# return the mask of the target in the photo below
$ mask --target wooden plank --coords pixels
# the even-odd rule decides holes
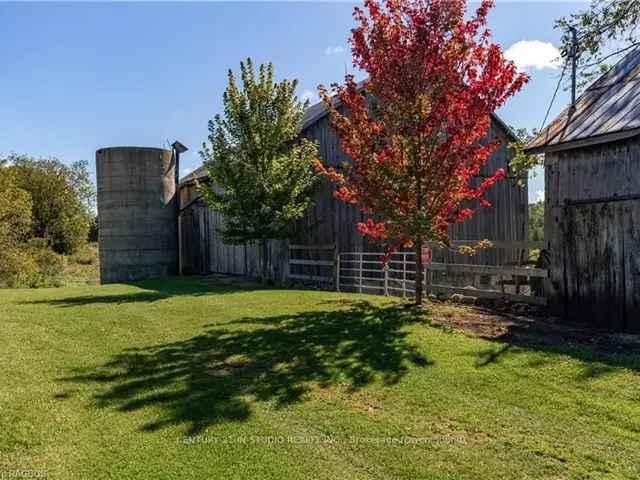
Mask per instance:
[[[539,249],[544,248],[544,241],[530,241],[508,240],[488,240],[493,244],[486,249]],[[478,243],[480,240],[453,240],[451,243],[452,247],[467,246],[472,246]],[[436,242],[427,242],[427,245],[433,248],[442,249],[447,248]]]
[[[332,277],[325,276],[311,275],[293,274],[289,273],[289,278],[294,279],[304,280],[315,281],[321,281],[329,283],[332,281]]]
[[[335,248],[335,244],[331,244],[309,245],[297,245],[293,244],[289,246],[290,251],[291,250],[332,250]]]
[[[504,294],[500,291],[483,290],[475,289],[470,289],[459,287],[454,287],[442,285],[430,285],[430,291],[436,293],[458,293],[474,297],[492,299],[503,299],[518,303],[524,303],[544,306],[547,302],[545,297],[530,296],[505,293]]]
[[[548,276],[548,270],[536,268],[514,267],[503,267],[476,265],[433,263],[427,267],[427,270],[453,272],[464,272],[485,275],[510,275],[530,277],[547,278]]]
[[[298,259],[290,259],[289,262],[292,265],[303,265],[326,266],[333,266],[334,262],[333,261],[325,260],[318,260]]]
[[[640,332],[640,254],[640,227],[640,201],[628,202],[624,215],[625,223],[623,232],[624,236],[625,285],[626,289],[625,294],[626,330],[637,333]]]

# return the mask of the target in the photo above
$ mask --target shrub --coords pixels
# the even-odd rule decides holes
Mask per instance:
[[[63,256],[56,253],[48,247],[46,239],[32,239],[28,245],[28,251],[35,263],[37,268],[37,273],[30,280],[28,286],[34,287],[49,286],[60,286],[61,280],[65,265],[65,260]]]
[[[8,288],[31,287],[31,288],[57,286],[61,285],[61,278],[65,264],[64,257],[52,251],[47,245],[46,240],[37,239],[28,243],[0,250],[0,287]]]
[[[0,249],[0,287],[16,288],[18,287],[33,286],[38,276],[38,267],[36,262],[29,251],[13,247],[12,248]]]
[[[90,243],[81,248],[78,252],[68,257],[69,264],[88,265],[96,265],[98,262],[98,256],[97,245],[94,243]]]

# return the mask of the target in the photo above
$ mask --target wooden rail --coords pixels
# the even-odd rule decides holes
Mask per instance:
[[[544,269],[527,267],[432,263],[425,268],[423,280],[426,293],[459,294],[481,298],[494,299],[501,299],[506,301],[539,305],[546,305],[546,298],[530,295],[521,295],[518,290],[514,293],[505,291],[505,285],[514,284],[519,288],[523,278],[548,278],[548,270]],[[338,256],[336,283],[338,289],[351,288],[361,292],[365,290],[373,290],[388,296],[392,292],[400,292],[403,297],[415,294],[415,280],[407,277],[414,274],[415,261],[410,258],[416,254],[405,252],[393,254],[389,262],[385,267],[380,259],[382,253],[366,252],[346,252]],[[499,277],[500,290],[485,288],[467,288],[433,283],[433,272],[455,272]],[[505,277],[514,277],[515,281],[505,280]]]
[[[337,259],[336,244],[301,245],[293,244],[289,246],[289,278],[295,280],[314,282],[336,285],[336,271]],[[299,255],[303,252],[309,256],[314,255],[318,256],[331,257],[322,259],[314,258],[294,258],[295,254]],[[298,267],[308,272],[291,272],[292,267]]]
[[[415,294],[415,281],[410,277],[414,276],[415,252],[400,252],[392,255],[388,265],[383,265],[381,260],[382,252],[346,252],[338,254],[336,244],[302,245],[292,244],[289,248],[290,252],[289,269],[296,268],[301,271],[289,273],[289,279],[321,283],[330,285],[337,290],[348,288],[354,289],[358,292],[376,292],[386,295],[399,294],[404,297]],[[520,294],[520,286],[527,283],[528,278],[548,278],[548,270],[523,266],[503,266],[443,263],[435,262],[425,268],[423,280],[426,293],[447,294],[458,293],[462,295],[538,305],[546,305],[546,298]],[[498,290],[489,287],[475,288],[453,286],[434,282],[434,273],[467,274],[477,276],[488,276],[500,278],[493,286],[499,285]],[[544,247],[544,242],[491,241],[489,248],[517,249],[526,250]],[[472,240],[452,241],[453,248],[465,245],[474,245],[477,241]],[[506,291],[505,285],[516,285],[515,293]],[[440,244],[430,243],[433,248],[444,248]],[[298,258],[302,256],[315,258]]]
[[[485,249],[527,249],[531,250],[536,249],[542,249],[545,245],[545,241],[527,241],[495,240],[488,240],[492,244]],[[451,247],[470,246],[477,244],[480,240],[455,240],[451,242]],[[442,249],[440,248],[447,248],[439,243],[435,242],[427,242],[427,245],[432,248]]]

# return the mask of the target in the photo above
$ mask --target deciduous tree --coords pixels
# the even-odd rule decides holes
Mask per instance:
[[[269,239],[285,239],[291,235],[296,220],[301,218],[311,203],[312,189],[318,176],[312,167],[317,156],[317,147],[313,142],[299,137],[305,105],[295,95],[297,80],[275,82],[273,64],[261,65],[256,75],[251,59],[240,64],[242,87],[238,86],[232,70],[228,74],[228,85],[223,97],[224,115],[219,115],[209,122],[208,143],[203,144],[201,155],[208,171],[211,183],[200,185],[203,196],[212,208],[224,214],[225,222],[222,232],[225,241],[234,244],[257,241],[261,246],[262,279],[266,281],[271,279],[268,246]]]
[[[528,78],[504,58],[500,47],[492,42],[486,24],[492,1],[483,0],[475,13],[466,19],[466,0],[365,0],[364,9],[356,7],[354,13],[356,24],[350,39],[354,66],[368,73],[368,78],[360,85],[348,74],[342,86],[334,85],[334,96],[320,86],[321,94],[331,113],[332,123],[352,163],[343,170],[327,168],[318,163],[316,168],[337,183],[336,197],[357,206],[370,218],[357,226],[362,234],[385,242],[389,253],[403,247],[414,247],[416,252],[416,304],[422,304],[422,275],[421,248],[427,240],[449,244],[448,226],[471,217],[478,207],[489,207],[484,192],[506,174],[501,169],[476,184],[471,183],[496,147],[495,143],[481,142],[490,125],[490,114],[521,88]],[[344,106],[344,113],[339,112],[338,103]]]
[[[62,254],[70,254],[75,252],[86,243],[93,213],[93,204],[95,190],[88,173],[88,162],[82,161],[67,165],[54,158],[35,158],[25,155],[10,155],[7,159],[10,165],[8,168],[14,172],[16,184],[30,195],[32,210],[31,237],[44,238],[55,252]]]

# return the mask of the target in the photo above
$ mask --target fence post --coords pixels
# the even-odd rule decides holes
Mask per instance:
[[[388,273],[389,269],[388,268],[388,264],[386,264],[383,269],[384,271],[384,295],[387,296],[389,295],[388,290]]]
[[[429,274],[431,273],[428,265],[425,265],[423,274],[424,276],[424,292],[427,296],[431,293],[430,284],[431,275]]]
[[[403,276],[402,281],[402,295],[403,299],[406,299],[406,252],[402,252],[402,272]]]
[[[362,280],[363,270],[362,272],[363,266],[363,255],[361,251],[359,254],[359,264],[358,285],[358,292],[362,294]]]
[[[337,251],[336,247],[335,254],[335,261],[334,263],[335,273],[336,291],[340,292],[340,255]]]

